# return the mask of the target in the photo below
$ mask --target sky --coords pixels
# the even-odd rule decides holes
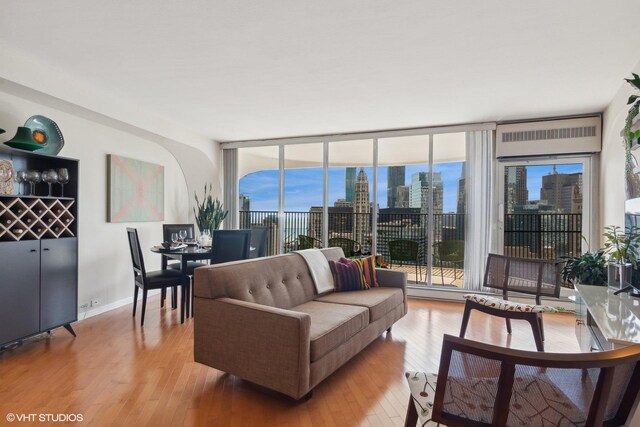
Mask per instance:
[[[307,169],[285,169],[285,211],[293,211],[308,212],[310,207],[323,205],[323,173],[322,168],[309,168]],[[266,170],[246,175],[240,179],[240,193],[247,195],[251,201],[251,211],[277,211],[278,203],[278,170]],[[434,172],[441,172],[443,183],[443,213],[455,212],[457,208],[457,187],[464,163],[460,162],[434,164]],[[530,200],[538,200],[543,176],[552,173],[552,165],[546,166],[527,166],[527,184]],[[345,198],[345,168],[329,168],[329,205],[332,206],[336,200]],[[387,167],[378,167],[378,203],[381,208],[387,207]],[[411,185],[411,174],[427,170],[427,165],[411,165],[405,167],[405,185]],[[582,172],[581,164],[557,165],[557,173],[567,173]],[[363,168],[367,174],[371,193],[373,184],[373,168]]]

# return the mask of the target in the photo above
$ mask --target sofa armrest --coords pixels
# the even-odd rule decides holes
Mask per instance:
[[[376,273],[377,279],[379,286],[384,287],[391,287],[398,288],[402,289],[405,303],[407,299],[407,273],[402,271],[380,268],[376,268]]]
[[[308,314],[227,298],[211,299],[195,297],[194,336],[194,356],[196,361],[235,375],[255,383],[283,393],[295,398],[300,398],[308,392],[310,371],[310,326],[311,320]]]

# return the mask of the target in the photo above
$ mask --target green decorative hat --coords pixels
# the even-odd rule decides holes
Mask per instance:
[[[11,147],[24,150],[30,151],[34,151],[39,149],[43,147],[33,138],[32,131],[29,127],[18,127],[16,135],[10,140],[5,142],[5,144]]]

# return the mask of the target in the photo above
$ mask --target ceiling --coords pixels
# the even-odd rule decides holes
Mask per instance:
[[[589,0],[514,1],[510,0],[462,1],[409,0],[403,1],[339,0],[225,1],[213,0],[155,1],[11,0],[3,2],[1,42],[131,103],[156,116],[175,121],[211,139],[222,141],[338,133],[602,112],[640,58],[640,44],[636,43],[640,3],[636,0],[603,1]]]

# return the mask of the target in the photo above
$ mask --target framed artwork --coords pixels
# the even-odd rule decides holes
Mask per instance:
[[[108,222],[133,222],[160,221],[164,220],[164,166],[110,154],[108,158],[108,195]]]
[[[0,195],[8,195],[13,194],[13,187],[14,173],[13,164],[11,160],[2,159],[4,160],[0,160]]]

